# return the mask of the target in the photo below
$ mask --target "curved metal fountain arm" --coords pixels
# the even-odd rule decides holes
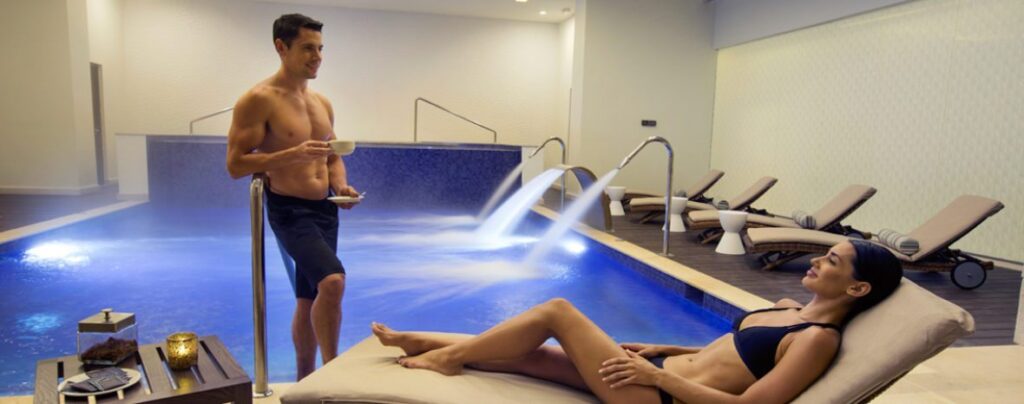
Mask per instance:
[[[670,143],[665,139],[659,136],[651,136],[639,145],[628,155],[623,160],[616,169],[621,169],[627,165],[645,146],[653,142],[663,143],[668,153],[667,182],[665,194],[665,222],[663,240],[663,249],[662,254],[666,256],[670,256],[668,251],[669,235],[669,219],[672,196],[673,168],[674,164],[673,150]]]
[[[530,159],[540,152],[547,144],[553,141],[558,142],[561,147],[561,157],[560,164],[566,165],[566,143],[559,137],[555,136],[547,139],[538,146],[526,159]],[[565,204],[566,184],[564,173],[561,180],[560,203],[560,210],[564,211]]]
[[[564,141],[559,137],[555,136],[547,139],[538,146],[527,158],[532,158],[537,154],[549,143],[553,141],[559,143],[561,147],[562,154],[561,155],[561,164],[565,164],[566,149],[566,145]]]
[[[481,124],[452,111],[438,104],[424,98],[419,97],[414,100],[414,143],[418,142],[418,106],[421,101],[431,105],[441,110],[483,129],[491,132],[493,136],[493,143],[497,144],[497,133],[495,130]]]

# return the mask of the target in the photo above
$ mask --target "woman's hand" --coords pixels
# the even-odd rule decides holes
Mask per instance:
[[[619,346],[625,350],[637,353],[640,356],[644,358],[650,358],[664,354],[664,347],[660,345],[641,343],[624,343]]]
[[[602,380],[609,384],[611,389],[615,389],[632,384],[652,386],[656,386],[659,375],[663,370],[658,368],[646,359],[637,353],[627,349],[626,352],[628,356],[609,359],[602,363],[602,367],[598,372],[603,376]]]

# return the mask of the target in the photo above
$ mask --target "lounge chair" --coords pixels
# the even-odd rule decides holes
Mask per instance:
[[[805,228],[839,234],[848,234],[856,230],[847,226],[843,226],[840,222],[861,206],[876,193],[876,188],[864,185],[851,185],[835,196],[822,207],[807,218],[801,218],[800,223],[794,218],[775,215],[748,214],[746,220],[746,228],[774,227],[789,228]],[[708,243],[718,239],[722,234],[721,225],[717,211],[709,211],[702,210],[690,212],[683,217],[687,228],[693,230],[705,230],[697,237],[704,243]]]
[[[983,261],[949,247],[989,217],[1000,211],[1004,206],[1001,202],[980,196],[964,195],[959,197],[922,225],[907,234],[908,239],[917,241],[918,247],[916,252],[898,250],[892,246],[887,246],[903,262],[904,268],[934,272],[949,271],[954,284],[965,289],[974,289],[984,283],[987,270],[991,270],[994,264],[990,261]],[[759,258],[765,264],[762,269],[769,270],[806,254],[822,254],[834,245],[847,240],[847,236],[807,229],[781,228],[754,228],[748,230],[745,239],[749,252],[766,253]]]
[[[766,213],[765,211],[752,208],[751,204],[761,197],[777,183],[777,178],[765,176],[761,178],[733,199],[727,201],[729,210],[744,210],[754,213]],[[652,197],[648,198],[635,198],[629,202],[630,212],[643,212],[646,214],[638,221],[644,223],[664,214],[664,197]],[[718,210],[717,204],[713,204],[708,201],[703,202],[688,200],[684,212],[696,210]]]
[[[922,362],[940,352],[958,339],[975,331],[971,314],[905,279],[892,295],[875,307],[861,314],[844,328],[842,344],[835,360],[827,372],[792,402],[797,403],[866,403]],[[289,389],[280,397],[283,404],[362,403],[530,403],[598,403],[596,397],[568,387],[519,375],[468,370],[458,376],[446,376],[426,370],[403,368],[394,361],[402,352],[396,348],[384,347],[371,335]]]
[[[724,172],[717,170],[710,170],[707,174],[682,192],[690,199],[697,202],[706,202],[711,200],[703,195],[715,184],[724,176]],[[640,192],[630,192],[628,190],[622,200],[623,205],[628,207],[634,199],[656,199],[660,200],[662,209],[664,208],[664,196],[650,193]]]

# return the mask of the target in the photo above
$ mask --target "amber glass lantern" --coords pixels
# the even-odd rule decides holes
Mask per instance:
[[[167,363],[170,368],[176,370],[184,370],[196,365],[198,357],[198,338],[196,334],[189,332],[179,332],[168,336],[166,340],[167,348]]]

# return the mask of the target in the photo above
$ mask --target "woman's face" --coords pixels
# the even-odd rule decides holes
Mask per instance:
[[[848,242],[843,242],[831,248],[826,255],[812,259],[810,268],[802,280],[802,284],[811,291],[822,297],[836,297],[848,294],[857,297],[867,293],[862,290],[865,285],[869,288],[869,284],[857,280],[853,277],[854,271],[853,263],[856,256],[855,250],[852,244]]]

